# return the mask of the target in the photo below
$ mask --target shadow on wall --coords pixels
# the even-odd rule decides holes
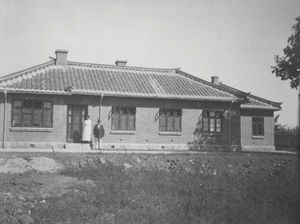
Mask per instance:
[[[239,142],[239,135],[237,131],[238,130],[231,130],[229,134],[229,130],[226,132],[224,123],[232,123],[232,122],[237,115],[234,111],[230,111],[226,110],[224,113],[223,120],[223,126],[224,130],[222,130],[222,133],[215,133],[203,132],[203,124],[202,113],[198,118],[198,122],[197,120],[196,126],[193,132],[194,139],[193,141],[188,143],[189,147],[190,150],[203,151],[230,151],[232,152],[241,150]]]

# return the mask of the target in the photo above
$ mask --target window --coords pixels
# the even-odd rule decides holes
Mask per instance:
[[[160,109],[159,114],[159,131],[164,132],[181,132],[181,124],[182,110],[180,109]]]
[[[223,112],[221,111],[203,111],[202,116],[202,131],[204,132],[217,133],[221,133],[223,129]]]
[[[264,118],[262,117],[252,117],[252,135],[255,136],[264,136]]]
[[[121,130],[134,131],[135,129],[135,122],[136,108],[130,107],[123,107],[113,106],[112,109],[112,124],[111,129],[114,130]]]
[[[53,103],[40,100],[24,99],[26,100],[14,100],[12,104],[12,126],[15,127],[52,127],[52,104]]]

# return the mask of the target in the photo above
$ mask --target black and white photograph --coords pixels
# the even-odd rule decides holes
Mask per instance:
[[[300,223],[300,130],[300,0],[108,0],[0,0],[0,224],[135,224],[289,224]]]

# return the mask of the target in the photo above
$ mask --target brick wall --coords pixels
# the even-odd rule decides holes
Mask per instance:
[[[65,140],[66,136],[65,129],[66,131],[66,107],[63,103],[63,98],[56,96],[42,95],[8,94],[7,115],[7,119],[6,141],[9,142],[60,142]],[[53,128],[25,128],[11,127],[12,109],[12,99],[24,99],[25,97],[29,97],[32,99],[42,99],[54,102],[53,103],[53,114],[56,114],[53,117]]]
[[[225,111],[225,117],[223,127],[223,133],[217,134],[211,134],[210,137],[214,139],[213,144],[220,145],[228,145],[229,141],[233,142],[233,139],[237,139],[234,144],[239,144],[240,126],[240,112],[238,103],[231,105],[230,127],[228,118],[229,110],[229,104],[220,102],[206,102],[179,100],[173,100],[124,98],[110,97],[104,96],[101,111],[101,119],[106,133],[103,142],[110,144],[187,144],[195,139],[194,133],[197,127],[198,122],[203,109],[215,109]],[[66,143],[67,113],[67,105],[87,105],[89,114],[94,125],[99,117],[99,112],[100,96],[61,96],[39,95],[8,94],[7,117],[7,142],[36,142],[53,143],[57,142]],[[53,102],[53,128],[44,130],[39,128],[25,130],[21,128],[17,128],[11,127],[11,105],[12,99],[24,98],[25,97],[36,98],[50,100]],[[136,107],[136,129],[134,133],[127,134],[121,133],[113,133],[111,130],[111,109],[113,105],[118,106],[127,106]],[[158,118],[159,108],[182,108],[182,132],[178,135],[165,135],[159,132],[159,122]],[[3,119],[0,122],[1,128]]]
[[[97,105],[94,105],[96,101],[96,97],[67,96],[36,95],[14,94],[8,94],[7,115],[7,130],[6,138],[7,142],[66,142],[67,122],[67,105],[72,104],[87,105],[91,110]],[[25,128],[11,127],[12,99],[24,99],[25,97],[29,97],[32,99],[41,99],[53,102],[53,128]],[[3,118],[1,122],[2,125]]]
[[[241,144],[244,146],[266,146],[273,147],[274,145],[274,130],[273,111],[251,110],[242,110],[241,123]],[[255,116],[264,117],[264,136],[261,138],[253,137],[252,134],[252,117],[254,117]]]
[[[106,134],[103,141],[107,143],[132,143],[149,144],[153,143],[156,144],[160,143],[169,144],[187,144],[191,142],[195,139],[194,133],[200,118],[203,109],[214,109],[221,110],[228,112],[228,103],[212,102],[183,101],[177,100],[142,99],[124,98],[104,97],[101,118],[103,124],[106,130]],[[111,112],[112,105],[125,106],[129,106],[136,107],[136,129],[134,134],[116,134],[111,131],[111,119],[109,115]],[[159,132],[159,120],[154,119],[158,116],[159,108],[182,108],[182,131],[180,135],[165,135]],[[229,131],[228,118],[224,118],[223,133],[209,135],[214,139],[213,143],[221,145],[228,144],[229,140]],[[231,133],[238,135],[237,144],[240,143],[239,130],[240,126],[239,123],[239,105],[234,105],[232,109],[236,115],[231,118]]]

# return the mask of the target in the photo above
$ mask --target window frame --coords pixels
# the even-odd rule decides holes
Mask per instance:
[[[201,126],[201,131],[204,133],[214,133],[216,134],[223,133],[224,129],[224,111],[218,110],[204,110],[202,111]],[[220,131],[218,131],[218,121],[216,120],[220,120]],[[207,123],[205,126],[204,121],[205,118],[207,119]],[[204,117],[205,112],[206,113],[209,115],[207,117]],[[207,128],[207,130],[204,130],[204,126],[208,127]],[[214,113],[214,116],[211,116],[211,113]],[[213,130],[211,130],[212,128],[213,127]],[[213,122],[213,126],[210,125],[212,125]],[[218,115],[219,117],[216,116]]]
[[[264,117],[262,116],[254,116],[253,118],[252,116],[252,121],[251,125],[252,129],[252,136],[255,137],[264,137],[265,133],[264,122]],[[262,129],[263,130],[259,130],[260,126]]]
[[[36,129],[45,128],[53,128],[53,101],[33,98],[19,99],[18,100],[17,98],[12,100],[11,109],[11,127],[22,128],[38,128]],[[40,125],[38,125],[40,126],[34,125],[34,109],[35,109],[34,105],[34,101],[40,101],[41,105],[40,114],[41,112]],[[14,112],[14,109],[20,109],[20,115],[19,113],[20,119],[20,124],[14,124],[14,117],[17,113]],[[44,115],[46,111],[50,111],[50,125],[48,126],[44,125],[45,123],[44,119]],[[30,101],[31,103],[30,112],[24,112],[25,106],[24,108],[25,101]],[[31,117],[30,118],[30,124],[28,125],[24,125],[24,114],[26,114]],[[48,108],[43,106],[45,103],[49,103],[52,105]],[[15,102],[21,102],[21,106],[17,106],[17,107],[14,106]]]
[[[121,132],[125,131],[134,132],[136,129],[136,107],[118,106],[112,106],[111,111],[111,131],[116,132],[121,131]],[[120,113],[121,109],[126,110],[124,111],[129,111],[133,110],[133,114],[130,114],[130,112],[126,114],[126,127],[125,129],[121,129],[121,116],[122,114]],[[114,120],[114,112],[117,107],[118,109],[118,128],[115,129]],[[133,122],[133,130],[129,129],[129,120],[130,116],[132,116],[134,117]]]
[[[173,109],[167,108],[160,108],[159,111],[159,132],[162,133],[181,133],[182,129],[182,118],[183,112],[181,108],[171,108]],[[175,125],[176,121],[175,120],[178,116],[179,118],[179,130],[176,130]],[[164,116],[166,116],[164,127],[162,124],[162,120],[161,117]],[[171,129],[168,125],[169,124],[168,119],[172,119],[171,123],[172,127]],[[168,112],[173,115],[169,116],[168,116]],[[163,126],[165,130],[161,130]],[[175,115],[179,113],[179,116]],[[164,111],[164,115],[162,115],[163,113]]]

